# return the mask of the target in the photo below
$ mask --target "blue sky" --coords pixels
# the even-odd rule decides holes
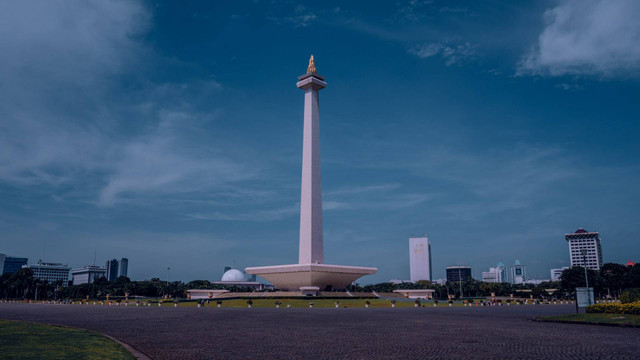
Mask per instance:
[[[601,233],[605,263],[639,260],[640,170],[638,141],[640,104],[640,4],[636,0],[528,2],[477,1],[319,2],[217,2],[55,1],[3,2],[0,6],[0,198],[0,252],[79,266],[112,258],[129,257],[131,278],[165,277],[169,265],[173,280],[218,279],[224,266],[243,267],[291,263],[297,260],[303,94],[295,85],[312,53],[329,86],[321,92],[321,135],[326,263],[379,267],[379,274],[361,279],[361,284],[408,277],[408,236],[427,233],[432,243],[434,278],[443,278],[446,265],[471,265],[475,276],[499,262],[510,264],[519,258],[531,277],[548,278],[550,268],[569,265],[568,249],[563,235],[580,227]]]

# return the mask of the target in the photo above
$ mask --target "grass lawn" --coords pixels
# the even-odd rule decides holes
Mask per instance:
[[[252,308],[276,308],[275,301],[281,302],[280,308],[287,308],[288,304],[292,308],[309,308],[309,304],[312,303],[314,308],[335,308],[336,301],[340,301],[339,308],[365,308],[367,300],[370,302],[369,308],[391,308],[391,304],[390,300],[382,299],[293,299],[281,298],[283,299],[252,299],[253,303]],[[222,300],[221,307],[247,308],[247,299],[232,299],[230,300]],[[407,300],[403,299],[396,301],[396,307],[415,307],[414,300]],[[178,306],[197,306],[196,302],[182,302]],[[426,302],[422,301],[421,306],[428,307],[433,307],[433,302]],[[216,299],[209,300],[209,307],[217,307]],[[437,307],[446,307],[449,303],[440,302]],[[161,306],[173,306],[173,303],[166,303]],[[465,306],[461,303],[454,303],[453,306]]]
[[[579,323],[601,324],[612,325],[619,325],[636,326],[640,327],[640,315],[617,314],[599,313],[589,313],[587,314],[572,314],[538,317],[538,319],[545,321],[563,321]]]
[[[277,299],[251,298],[253,302],[252,308],[276,308],[275,301],[281,301],[280,308],[287,308],[287,304],[292,308],[309,308],[309,304],[313,303],[315,308],[335,308],[335,301],[340,301],[340,308],[365,308],[367,300],[370,302],[369,308],[391,308],[391,300],[387,299],[362,299],[357,298],[349,299],[319,299],[310,297],[308,298],[281,298]],[[238,299],[220,299],[223,302],[220,307],[246,308],[248,298],[242,298]],[[158,303],[163,307],[174,307],[174,300],[168,300],[148,299],[152,302],[150,307],[158,307]],[[415,307],[414,299],[397,298],[396,303],[396,307]],[[107,301],[94,300],[90,300],[86,303],[82,303],[82,306],[108,306]],[[199,301],[182,301],[178,303],[178,307],[197,307]],[[433,301],[429,301],[421,300],[421,307],[430,308],[434,307]],[[214,298],[209,300],[209,307],[217,307],[216,301],[219,300]],[[449,305],[447,301],[440,301],[436,307],[448,307]],[[460,302],[453,302],[452,307],[464,307],[464,303]],[[144,307],[148,306],[147,300],[141,300],[139,306]],[[129,300],[128,307],[135,307],[137,302]],[[119,304],[113,302],[110,306],[125,306],[124,301]],[[77,301],[73,303],[80,306],[80,302]],[[514,303],[510,306],[519,306]],[[473,303],[468,306],[476,306]],[[505,302],[502,306],[508,306]]]
[[[313,303],[315,308],[335,308],[335,302],[340,301],[340,308],[364,308],[367,300],[370,302],[369,308],[391,308],[391,299],[385,299],[341,298],[343,299],[328,298],[320,299],[310,297],[306,298],[251,298],[253,302],[252,307],[257,308],[276,308],[275,301],[281,301],[280,308],[287,308],[287,304],[292,308],[309,308],[309,304]],[[158,299],[157,298],[140,300],[139,307],[148,307],[148,301],[151,301],[151,307],[158,307],[158,303],[162,307],[174,307],[174,300]],[[223,302],[220,307],[246,308],[248,298],[240,298],[236,299],[219,299]],[[87,302],[74,301],[73,304],[84,306],[108,306],[107,300],[97,300],[91,299]],[[414,299],[396,298],[396,307],[415,307]],[[177,307],[197,307],[199,301],[191,300],[193,301],[180,301]],[[434,304],[430,299],[429,301],[421,300],[421,307],[432,308]],[[214,298],[209,300],[209,307],[217,307],[216,301],[219,300]],[[436,307],[448,307],[449,305],[447,301],[440,301]],[[118,303],[113,300],[111,306],[127,306],[124,301]],[[452,307],[464,307],[464,303],[460,302],[453,302]],[[128,307],[136,307],[136,300],[129,300]],[[527,305],[519,305],[511,302],[511,306],[535,306],[530,303]],[[468,306],[476,306],[474,301]],[[501,306],[509,306],[506,302]]]
[[[39,324],[16,321],[0,320],[0,346],[2,359],[134,359],[134,357],[120,345],[96,332]]]

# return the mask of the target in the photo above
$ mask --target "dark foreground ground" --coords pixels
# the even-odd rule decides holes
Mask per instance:
[[[59,324],[100,331],[131,345],[155,359],[460,359],[640,359],[640,329],[533,322],[531,317],[567,313],[574,311],[573,305],[557,305],[482,307],[367,309],[310,309],[170,308],[147,308],[80,305],[9,304],[0,302],[0,318]]]

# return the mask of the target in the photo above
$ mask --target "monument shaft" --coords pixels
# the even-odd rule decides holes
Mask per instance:
[[[313,292],[338,289],[345,289],[355,280],[365,275],[371,275],[377,272],[377,268],[324,264],[320,158],[319,127],[319,104],[318,91],[326,87],[323,76],[318,75],[312,55],[306,74],[299,77],[297,87],[305,91],[301,199],[299,254],[299,263],[295,264],[255,267],[246,267],[246,273],[260,276],[274,284],[277,289],[291,291]]]
[[[299,253],[299,264],[324,263],[323,248],[323,235],[322,210],[320,152],[319,131],[319,90],[326,86],[319,75],[307,74],[298,82],[297,86],[305,91],[302,172]]]

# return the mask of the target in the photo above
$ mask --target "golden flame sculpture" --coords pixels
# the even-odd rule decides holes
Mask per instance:
[[[307,74],[317,74],[317,70],[315,64],[313,55],[311,55],[309,62],[309,64],[307,70]]]

